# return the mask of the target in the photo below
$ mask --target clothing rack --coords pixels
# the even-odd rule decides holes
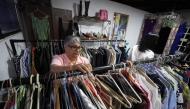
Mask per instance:
[[[14,39],[10,39],[10,43],[13,51],[13,54],[16,55],[17,51],[16,53],[16,49],[14,43],[28,42],[64,42],[64,40],[24,40]],[[100,40],[91,39],[87,40],[81,40],[81,42],[125,42],[125,40]]]
[[[160,60],[165,61],[167,61],[173,58],[174,59],[178,59],[184,55],[185,54],[178,54],[174,55],[169,55],[162,57],[154,58],[149,60],[135,61],[134,60],[133,64],[146,63],[148,63],[158,61],[162,61]]]
[[[21,85],[30,84],[30,77],[25,77],[27,78],[19,78],[13,79],[9,79],[2,81],[0,81],[0,88],[5,87],[5,88],[10,86],[9,81],[11,81],[12,85],[12,86],[16,86]],[[56,76],[57,79],[67,77],[75,76],[79,75],[83,75],[85,73],[81,73],[80,71],[73,71],[69,73],[69,74],[65,72],[66,73],[62,72],[64,73],[56,73]],[[106,72],[104,71],[112,70],[113,68],[113,66],[111,65],[109,66],[105,66],[93,68],[92,71],[94,75],[97,74],[101,74]],[[39,75],[39,82],[42,83],[47,82],[45,81],[53,80],[55,75],[54,75],[55,73],[48,73],[44,75]],[[124,68],[124,64],[115,64],[114,67],[117,68]],[[32,83],[36,83],[37,76],[34,76],[32,79]],[[127,64],[126,65],[127,67]]]
[[[22,85],[26,84],[30,84],[30,77],[26,77],[26,78],[8,79],[3,81],[0,81],[0,87],[9,87],[9,81],[11,81],[13,87],[14,86]],[[92,69],[92,71],[94,75],[97,74],[101,74],[105,72],[105,71],[112,70],[113,68],[113,66],[111,65],[108,66],[96,67]],[[67,73],[58,73],[56,76],[57,79],[67,77],[80,75],[84,74],[78,71],[74,71],[69,74]],[[55,73],[48,73],[44,75],[39,75],[39,82],[40,82],[44,83],[42,82],[48,81],[54,79],[54,75],[53,74]],[[171,57],[173,56],[173,58],[177,58],[182,56],[184,54],[178,54],[176,55],[171,55],[163,57],[161,58],[165,60],[172,58]],[[135,61],[134,64],[143,63],[158,61],[159,58],[154,58],[154,59],[143,61]],[[116,64],[114,65],[116,69],[119,68],[123,68],[124,66],[124,64]],[[36,81],[36,76],[34,76],[32,80],[32,83],[35,83]],[[127,67],[127,64],[126,65]]]
[[[187,18],[177,13],[171,12],[162,12],[162,13],[148,14],[144,15],[147,16],[158,16],[162,15],[171,16],[178,16],[184,19],[185,21]]]

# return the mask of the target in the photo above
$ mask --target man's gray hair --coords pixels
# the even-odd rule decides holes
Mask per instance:
[[[77,36],[69,36],[64,40],[64,44],[68,46],[69,44],[70,46],[70,43],[74,42],[72,41],[77,41],[81,46],[81,41],[79,37]]]

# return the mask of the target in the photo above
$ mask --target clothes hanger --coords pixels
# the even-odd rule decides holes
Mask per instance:
[[[117,51],[121,54],[122,54],[122,52],[118,47],[120,44],[119,45],[117,39],[116,42],[115,47]]]
[[[100,50],[101,54],[105,55],[105,54],[101,46],[101,43],[99,39],[99,45],[98,50]]]
[[[88,82],[92,87],[93,91],[94,89],[95,95],[97,97],[95,97],[98,102],[101,106],[102,107],[104,108],[102,109],[106,109],[106,107],[100,96],[99,96],[97,91],[94,85],[90,79],[89,78],[89,77],[94,75],[91,74],[84,74],[86,75],[81,75],[82,79],[83,77],[83,82],[85,78],[86,82],[87,80]],[[94,95],[94,94],[93,93],[93,95]]]
[[[108,71],[109,78],[110,76],[112,80],[116,85],[119,90],[120,90],[122,95],[126,101],[129,105],[129,109],[130,107],[131,109],[132,105],[128,100],[124,94],[119,87],[115,81],[112,77],[110,71]],[[112,74],[117,75],[116,72],[116,70],[114,65],[112,65],[113,71],[115,71],[115,73]]]
[[[128,99],[132,102],[136,103],[140,103],[138,99],[139,99],[137,94],[136,96],[133,89],[132,91],[132,87],[128,81],[128,79],[127,81],[123,75],[122,73],[121,75],[122,64],[120,69],[119,67],[119,70],[117,72],[119,73],[116,73],[116,70],[115,72],[117,76],[114,78],[117,82],[119,85],[120,83],[120,87],[126,96],[127,98]]]
[[[64,18],[65,15],[67,19],[69,21],[71,20],[68,15],[67,12],[67,10],[64,10],[64,12],[61,17],[57,16],[54,17],[59,20],[59,18],[65,19]],[[63,22],[62,20],[62,23],[69,23],[71,22]]]
[[[17,96],[19,90],[20,90],[22,83],[21,82],[21,78],[19,79],[20,83],[20,86],[18,86],[17,90],[15,86],[13,89],[13,90],[15,94],[15,106],[13,107],[17,107],[17,98],[18,94]]]
[[[88,83],[89,83],[87,79],[88,78],[87,75],[79,75],[81,76],[80,83],[83,83],[81,84],[77,84],[83,86],[83,89],[81,86],[82,91],[87,95],[91,102],[90,104],[92,105],[93,103],[93,107],[96,107],[97,109],[101,109],[101,106],[103,105],[99,104],[99,101],[96,96],[95,97],[91,90],[88,86],[89,85],[85,85]],[[86,82],[87,80],[87,83]]]
[[[3,88],[4,84],[5,80],[4,80],[1,85],[1,89],[0,92]]]
[[[39,109],[40,107],[40,94],[42,87],[42,86],[39,81],[39,74],[37,74],[36,77],[36,82],[38,91],[37,96],[37,108],[35,109]]]
[[[124,63],[125,65],[124,70],[125,70],[131,75],[130,69],[133,67],[133,63],[130,61],[126,61],[128,62]],[[128,69],[126,66],[127,63]],[[121,63],[123,63],[122,61]]]
[[[11,89],[11,90],[7,91],[5,91],[2,95],[8,92],[8,98],[7,96],[8,100],[7,98],[4,108],[5,109],[7,109],[7,106],[12,99],[11,97],[15,95],[13,94],[11,95],[12,88],[13,90],[12,86],[13,86],[11,81],[12,79],[11,77],[9,80],[9,85]],[[0,94],[0,96],[1,96],[1,95]]]
[[[108,73],[107,73],[103,75],[95,75],[96,79],[98,77],[96,76],[101,76],[108,77],[112,80],[114,84],[117,88],[124,99],[125,101],[124,100],[125,103],[122,102],[124,101],[118,101],[126,107],[129,108],[133,107],[132,106],[132,105],[128,100],[124,94],[119,87],[115,81],[112,77],[109,69]],[[115,70],[114,64],[112,67],[113,67],[113,70]],[[113,74],[114,74],[114,73],[113,72]],[[126,103],[127,103],[127,104],[126,105]]]
[[[140,64],[140,61],[135,61],[137,62],[132,62],[131,67],[129,70],[131,73],[136,74],[139,72],[137,70],[136,67],[137,66]]]
[[[30,99],[30,105],[29,109],[32,109],[33,100],[33,96],[35,89],[36,88],[38,87],[34,84],[36,83],[32,83],[32,79],[34,75],[31,75],[30,78],[30,83],[32,86],[32,91]]]
[[[121,74],[121,70],[119,70],[119,75],[123,78],[124,78],[125,81],[129,86],[135,94],[137,96],[138,100],[137,99],[138,103],[142,103],[142,99],[140,97],[133,88],[125,77]],[[124,69],[126,69],[126,64],[122,62],[123,66],[124,64]]]
[[[26,40],[26,44],[28,48],[32,48],[30,47],[32,46],[29,40]]]
[[[57,79],[58,88],[58,92],[60,95],[59,94],[60,105],[60,109],[63,109],[68,107],[67,103],[66,99],[67,100],[65,97],[65,93],[63,83],[64,82],[63,78],[61,79]],[[63,73],[56,73],[56,78],[64,77]],[[61,92],[63,93],[60,93]]]
[[[36,7],[36,10],[28,14],[31,14],[29,15],[36,13],[34,12],[39,12],[43,14],[44,14],[44,15],[49,17],[49,15],[45,13],[38,9],[37,5]],[[43,17],[37,17],[40,18],[45,18]]]

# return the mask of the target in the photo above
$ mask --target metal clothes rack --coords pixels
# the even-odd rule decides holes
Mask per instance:
[[[162,13],[148,14],[144,15],[147,16],[158,16],[162,15],[173,16],[177,16],[183,18],[185,21],[187,18],[177,13],[171,12],[162,12]]]
[[[185,54],[178,54],[174,55],[169,55],[162,57],[154,58],[149,60],[135,61],[134,60],[133,64],[146,63],[158,61],[161,59],[165,61],[169,61],[168,60],[173,58],[178,59],[184,55]]]
[[[9,85],[9,81],[11,81],[13,87],[14,86],[23,85],[30,84],[30,77],[26,77],[26,78],[8,79],[3,81],[0,81],[0,87],[10,87]],[[113,66],[109,65],[111,66],[105,66],[93,68],[92,71],[94,75],[97,74],[101,74],[106,72],[104,71],[112,70],[113,68]],[[44,75],[39,75],[39,82],[42,83],[46,82],[50,80],[53,80],[54,78],[54,73],[48,73]],[[56,76],[58,77],[56,77],[57,79],[67,77],[80,75],[84,74],[78,71],[75,72],[69,74],[67,73],[57,73]],[[115,64],[115,66],[114,64],[115,68],[122,68],[125,66],[122,64]],[[32,79],[32,83],[36,83],[36,77],[35,75]],[[127,64],[126,65],[127,67]]]
[[[8,79],[3,81],[0,81],[0,87],[9,87],[9,81],[11,81],[12,85],[15,86],[21,85],[30,84],[30,77],[25,77],[27,78],[23,78],[11,79],[12,80]],[[113,67],[111,64],[110,66],[106,66],[98,67],[93,68],[92,71],[94,75],[97,74],[101,74],[106,72],[104,71],[112,70],[113,68]],[[42,83],[46,82],[53,79],[54,78],[54,74],[53,76],[54,73],[48,73],[44,75],[39,75],[39,82]],[[58,79],[61,78],[80,75],[84,74],[78,71],[68,74],[66,73],[58,73],[56,78]],[[160,58],[155,58],[153,59],[144,61],[132,62],[137,64],[142,63],[153,62],[158,60]],[[173,56],[175,58],[181,57],[184,54],[179,54],[175,55],[171,55],[163,57],[159,57],[163,59],[168,59],[172,57]],[[122,68],[125,66],[122,64],[116,64],[114,65],[116,69],[118,68]],[[36,76],[34,76],[32,80],[32,83],[36,83]],[[126,66],[128,66],[127,63]]]
[[[38,43],[43,42],[61,42],[65,40],[24,40],[14,39],[10,39],[10,43],[13,51],[13,54],[16,55],[16,49],[14,43],[18,43],[29,42],[40,42]],[[91,39],[87,40],[81,40],[81,42],[123,42],[126,40],[98,40]]]

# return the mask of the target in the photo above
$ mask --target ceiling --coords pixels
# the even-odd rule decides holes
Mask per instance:
[[[123,4],[136,8],[142,10],[152,13],[170,12],[172,12],[184,10],[190,10],[190,0],[110,0],[113,1]]]

